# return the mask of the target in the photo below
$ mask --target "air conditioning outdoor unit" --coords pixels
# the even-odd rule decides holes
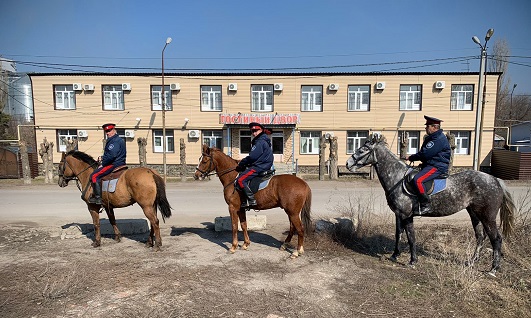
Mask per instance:
[[[88,134],[86,130],[78,130],[77,135],[79,136],[77,137],[84,138],[88,137]]]
[[[83,87],[84,90],[87,91],[93,91],[94,89],[94,85],[92,84],[84,84]]]
[[[189,130],[188,135],[191,138],[199,138],[200,134],[200,131],[198,130]]]
[[[237,91],[237,83],[229,83],[228,88],[229,91]]]
[[[130,91],[131,89],[131,84],[129,83],[123,83],[122,86],[122,90],[126,91]]]
[[[440,89],[446,88],[445,87],[445,81],[436,81],[435,84],[435,88]]]
[[[332,84],[329,84],[329,90],[332,91],[337,91],[339,88],[339,84],[334,83],[330,83]]]
[[[376,89],[381,90],[385,89],[386,83],[384,82],[377,82],[376,85]]]
[[[326,139],[332,139],[330,138],[334,137],[334,133],[332,132],[326,132],[325,131],[324,136]]]
[[[130,138],[134,138],[135,134],[134,130],[125,130],[125,137]]]
[[[179,83],[173,83],[171,84],[170,85],[170,89],[173,90],[180,90],[181,88]]]
[[[274,90],[277,91],[282,91],[283,89],[283,84],[281,83],[275,83],[274,86]]]
[[[74,83],[73,86],[73,90],[76,91],[82,91],[83,89],[83,87],[81,83]]]

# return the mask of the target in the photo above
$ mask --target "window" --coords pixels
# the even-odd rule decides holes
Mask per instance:
[[[102,87],[103,93],[104,105],[103,110],[124,110],[124,101],[122,87],[121,85],[105,85]]]
[[[75,92],[73,89],[73,85],[54,85],[55,97],[55,109],[76,109],[76,105]]]
[[[473,97],[473,93],[474,85],[452,85],[451,90],[451,110],[472,110]]]
[[[152,110],[162,110],[162,103],[163,105],[162,96],[162,85],[157,85],[159,86],[152,86],[151,89],[152,106]],[[172,109],[172,94],[170,88],[170,86],[164,85],[164,92],[166,108],[165,110],[167,111],[171,111]]]
[[[348,131],[347,134],[347,154],[352,154],[364,144],[368,137],[368,131]]]
[[[201,111],[222,111],[222,86],[201,86]]]
[[[252,85],[251,87],[252,111],[273,111],[273,85]]]
[[[420,137],[420,133],[417,131],[406,131],[399,134],[399,138],[402,138],[403,135],[406,134],[408,135],[407,146],[407,151],[406,149],[407,154],[415,154],[419,151],[420,145],[420,140],[419,142]],[[398,153],[400,153],[401,141],[403,140],[399,140],[398,145]]]
[[[301,111],[322,111],[322,86],[302,86],[301,97]]]
[[[66,152],[67,148],[68,141],[72,141],[77,140],[77,130],[73,129],[61,129],[57,130],[57,137],[58,151],[61,152]],[[76,146],[76,151],[77,149],[77,144]]]
[[[319,154],[319,141],[321,134],[320,132],[314,131],[307,132],[309,131],[305,132],[301,132],[300,135],[300,153],[303,154]]]
[[[400,85],[400,110],[420,110],[421,106],[421,85]]]
[[[206,130],[208,131],[203,131],[203,144],[205,144],[210,147],[215,147],[219,149],[224,149],[222,148],[223,146],[222,141],[223,135],[222,131],[218,130],[212,131],[210,131]]]
[[[241,130],[240,133],[240,154],[247,154],[250,152],[251,148],[252,135],[250,131],[248,130]]]
[[[370,95],[370,85],[356,86],[352,85],[348,87],[348,111],[369,111]]]
[[[153,136],[154,152],[157,153],[162,153],[163,151],[163,130],[154,130],[153,132]],[[174,134],[173,130],[170,130],[166,129],[166,152],[174,152]]]
[[[454,135],[455,137],[455,146],[454,154],[459,155],[468,155],[469,153],[470,136],[470,132],[466,131],[451,131],[450,133]]]

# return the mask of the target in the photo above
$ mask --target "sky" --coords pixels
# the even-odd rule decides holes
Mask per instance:
[[[445,0],[401,0],[358,1],[352,0],[274,0],[266,1],[236,0],[154,1],[120,0],[0,0],[0,57],[16,61],[18,72],[160,72],[162,51],[168,36],[173,40],[164,51],[165,72],[424,72],[479,72],[480,47],[472,41],[472,36],[477,36],[483,44],[487,29],[494,28],[494,34],[487,44],[489,53],[495,40],[505,40],[510,50],[510,62],[506,79],[511,89],[515,83],[514,95],[531,93],[531,0]]]

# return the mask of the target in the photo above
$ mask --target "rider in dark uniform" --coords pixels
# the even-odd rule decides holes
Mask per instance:
[[[271,133],[261,124],[253,122],[249,124],[249,125],[253,138],[251,142],[251,150],[248,156],[241,160],[235,170],[240,172],[236,180],[236,186],[246,195],[247,200],[243,202],[241,207],[244,208],[256,206],[256,200],[253,193],[249,187],[249,183],[253,178],[257,176],[262,172],[270,170],[273,164],[274,158],[272,151],[270,138],[267,135]]]
[[[103,156],[99,160],[100,164],[98,168],[91,174],[90,179],[92,183],[93,191],[93,196],[89,198],[89,203],[98,204],[102,204],[100,179],[112,172],[114,168],[118,167],[126,164],[126,148],[124,140],[118,135],[114,124],[110,123],[102,125],[102,127],[107,137],[107,139]]]
[[[447,174],[451,156],[451,149],[448,140],[440,127],[442,120],[427,116],[423,116],[426,120],[425,127],[427,135],[419,152],[405,158],[410,161],[421,161],[421,170],[414,178],[414,184],[417,189],[419,204],[420,202],[420,214],[424,214],[432,212],[430,201],[425,188],[424,183],[428,181],[436,178],[442,174]]]

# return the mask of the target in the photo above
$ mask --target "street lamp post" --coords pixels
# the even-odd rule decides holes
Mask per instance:
[[[166,183],[167,170],[166,161],[166,127],[165,123],[166,103],[165,94],[164,71],[164,52],[168,44],[171,43],[172,39],[171,37],[166,38],[166,42],[162,51],[162,59],[161,57],[162,63],[162,77],[161,75],[162,81],[162,126],[163,134],[162,138],[163,152],[163,168],[164,182]]]
[[[510,106],[510,110],[509,114],[510,114],[509,120],[513,119],[512,118],[513,102],[513,95],[514,91],[517,86],[516,82],[513,86],[511,93]]]
[[[477,36],[472,37],[473,41],[480,46],[481,50],[480,70],[479,77],[477,105],[476,113],[475,136],[474,150],[473,167],[474,170],[479,170],[480,151],[481,139],[482,126],[483,110],[485,103],[485,91],[486,93],[485,73],[487,53],[487,43],[493,34],[495,30],[491,28],[487,32],[485,39],[485,43],[483,46]]]

